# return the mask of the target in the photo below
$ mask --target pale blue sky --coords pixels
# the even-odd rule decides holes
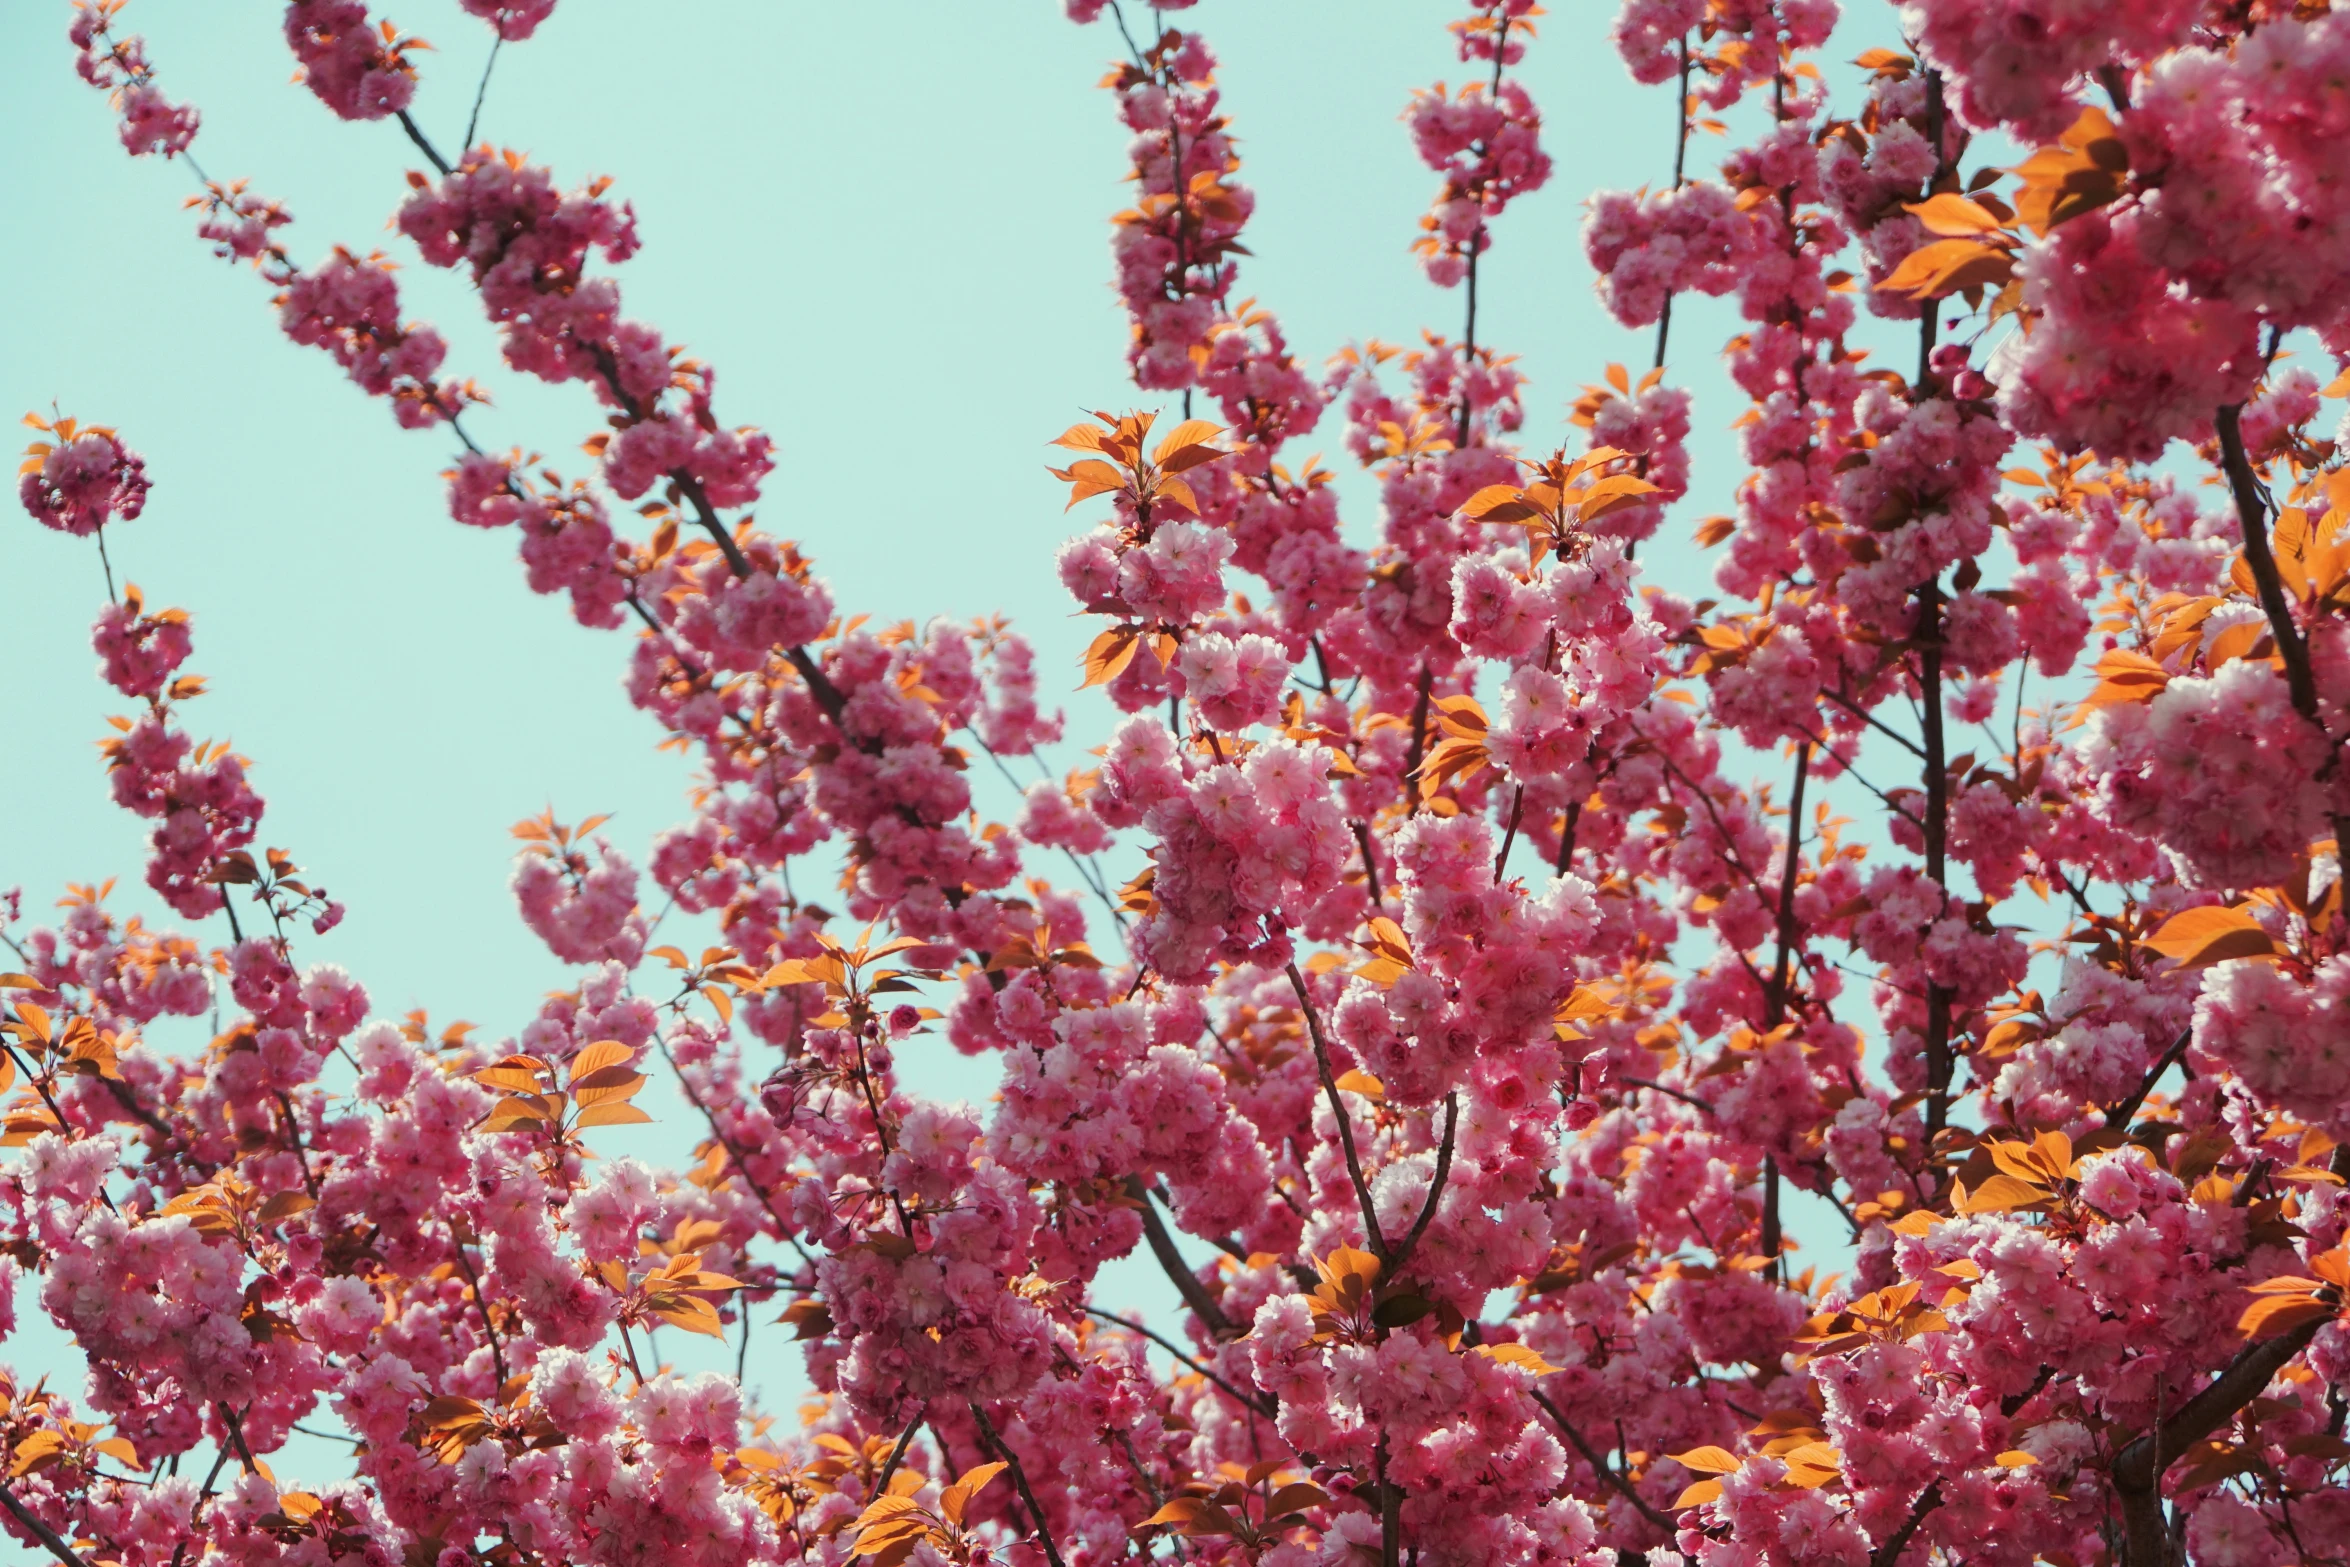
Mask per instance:
[[[512,913],[508,825],[550,802],[567,821],[604,811],[630,854],[683,815],[687,771],[619,692],[625,640],[576,628],[561,603],[526,592],[509,535],[457,528],[441,503],[447,436],[403,432],[323,356],[279,335],[263,284],[194,240],[186,166],[122,155],[104,99],[73,76],[63,0],[23,0],[0,11],[0,135],[16,212],[0,256],[0,413],[50,407],[121,428],[156,482],[148,513],[112,540],[116,572],[195,615],[198,669],[213,687],[187,714],[199,735],[232,737],[270,806],[264,832],[350,906],[345,926],[297,955],[350,968],[386,1014],[420,1005],[510,1034],[564,974]],[[481,134],[550,164],[563,184],[606,173],[636,206],[646,247],[620,272],[627,308],[717,367],[720,417],[769,429],[782,454],[760,520],[812,553],[845,609],[887,619],[1008,611],[1040,645],[1048,697],[1071,686],[1084,635],[1049,567],[1067,520],[1043,444],[1087,408],[1132,405],[1107,248],[1128,141],[1097,81],[1118,50],[1114,30],[1070,26],[1052,4],[929,0],[888,8],[746,0],[675,6],[565,0],[537,38],[502,53]],[[1444,25],[1460,8],[1421,0],[1215,0],[1179,17],[1211,38],[1257,206],[1241,288],[1274,310],[1309,364],[1362,337],[1414,342],[1423,324],[1458,331],[1461,295],[1428,287],[1408,249],[1433,188],[1398,119],[1414,87],[1463,75]],[[479,376],[498,403],[468,421],[487,445],[532,447],[573,473],[598,415],[581,389],[540,387],[505,372],[468,291],[385,229],[418,157],[392,124],[342,124],[294,85],[273,4],[136,0],[120,26],[146,35],[165,92],[204,111],[197,154],[214,178],[248,177],[296,217],[283,242],[307,266],[337,242],[403,259],[404,306],[450,339],[449,373]],[[1645,367],[1651,336],[1620,331],[1594,303],[1578,227],[1590,191],[1669,179],[1673,91],[1632,85],[1605,40],[1614,7],[1574,0],[1549,19],[1521,74],[1544,111],[1554,179],[1508,212],[1484,270],[1479,337],[1520,354],[1530,380],[1526,445],[1580,444],[1563,412],[1612,358]],[[13,752],[0,779],[0,889],[20,883],[36,919],[66,882],[120,875],[119,908],[160,914],[140,880],[145,826],[107,804],[94,744],[119,702],[96,681],[85,635],[104,591],[90,545],[44,532],[10,507],[0,529],[0,726]],[[1697,388],[1698,489],[1648,553],[1654,581],[1703,588],[1689,528],[1727,506],[1735,396],[1715,358],[1734,316],[1723,302],[1687,301],[1676,320],[1676,378]],[[443,147],[455,148],[490,38],[449,0],[409,0],[384,14],[433,42],[415,112]],[[1069,766],[1104,728],[1102,707],[1075,694]],[[1335,415],[1301,447],[1348,467]],[[1375,529],[1367,484],[1348,479],[1351,533]],[[949,1069],[946,1091],[984,1094],[984,1078]]]
[[[445,434],[403,432],[320,354],[278,334],[264,284],[193,239],[186,166],[122,155],[103,98],[73,76],[64,4],[41,0],[0,15],[0,96],[18,218],[1,260],[14,306],[0,322],[0,410],[50,407],[117,426],[150,464],[153,504],[112,542],[119,571],[197,618],[194,662],[214,683],[189,720],[249,755],[279,843],[351,906],[348,925],[307,953],[351,966],[380,1003],[505,1024],[560,974],[510,915],[506,826],[551,800],[569,819],[604,810],[632,848],[682,815],[684,770],[617,690],[624,645],[524,589],[511,539],[450,524],[436,476],[453,449]],[[811,552],[845,609],[893,618],[1008,610],[1039,644],[1053,686],[1084,641],[1049,563],[1068,532],[1043,445],[1083,409],[1141,402],[1123,377],[1124,322],[1108,287],[1107,217],[1122,204],[1125,136],[1097,82],[1117,46],[1114,31],[1072,27],[1050,5],[920,3],[888,10],[765,2],[651,9],[614,0],[566,0],[535,39],[502,52],[480,133],[550,164],[564,184],[604,172],[637,208],[646,246],[620,273],[627,308],[717,367],[720,416],[768,428],[782,453],[760,518]],[[1275,309],[1309,364],[1363,336],[1414,342],[1423,323],[1457,332],[1460,295],[1427,287],[1407,249],[1433,187],[1397,118],[1414,86],[1459,75],[1441,4],[1281,2],[1190,11],[1223,56],[1226,100],[1259,201],[1241,287]],[[402,259],[403,307],[449,337],[449,373],[478,375],[498,402],[468,421],[487,445],[521,444],[583,472],[577,442],[601,422],[585,394],[508,374],[467,290],[385,229],[418,157],[392,123],[344,124],[291,84],[275,5],[135,0],[120,25],[146,34],[164,91],[204,111],[196,153],[214,178],[248,177],[295,215],[284,243],[306,265],[337,243]],[[1548,188],[1511,209],[1486,272],[1480,335],[1525,355],[1530,445],[1559,439],[1562,408],[1605,364],[1647,349],[1597,310],[1577,235],[1582,199],[1595,184],[1639,184],[1670,168],[1671,90],[1638,90],[1606,47],[1601,7],[1578,5],[1550,20],[1526,67],[1560,170]],[[14,589],[0,632],[0,718],[17,743],[0,818],[0,878],[42,904],[60,882],[120,873],[136,907],[143,826],[105,804],[91,745],[111,704],[83,649],[102,590],[90,547],[18,521],[0,528],[0,570]],[[412,0],[383,14],[430,41],[416,115],[445,147],[457,144],[489,35],[447,0]],[[1709,372],[1721,331],[1697,308],[1683,340]],[[1335,415],[1303,445],[1344,462]],[[1737,412],[1727,401],[1700,413],[1702,440]]]

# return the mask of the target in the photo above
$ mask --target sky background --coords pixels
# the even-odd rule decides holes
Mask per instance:
[[[119,428],[155,482],[146,515],[109,536],[116,575],[195,616],[195,657],[213,693],[182,710],[198,737],[232,738],[269,805],[263,833],[350,908],[343,927],[295,952],[351,970],[384,1016],[419,1007],[508,1036],[569,976],[520,925],[508,891],[513,823],[549,804],[567,822],[601,811],[630,857],[684,814],[688,770],[620,693],[624,637],[589,631],[524,586],[512,537],[451,524],[438,475],[455,448],[445,433],[402,431],[322,354],[281,336],[261,280],[194,239],[186,165],[123,155],[105,98],[75,78],[63,0],[0,8],[0,147],[17,211],[0,254],[0,411],[56,410]],[[1109,286],[1108,217],[1126,203],[1127,137],[1098,81],[1120,52],[1114,29],[1072,27],[1051,4],[922,0],[888,9],[743,0],[680,7],[565,0],[535,38],[500,55],[479,135],[551,165],[562,186],[607,174],[636,209],[645,248],[619,271],[626,309],[716,367],[720,418],[769,430],[780,451],[759,521],[810,553],[845,611],[887,620],[1006,612],[1039,645],[1045,688],[1072,687],[1086,635],[1050,570],[1053,549],[1090,519],[1064,516],[1045,443],[1086,409],[1159,405],[1125,380],[1126,323]],[[1213,0],[1173,20],[1208,35],[1256,204],[1239,290],[1272,309],[1309,365],[1352,342],[1459,331],[1461,295],[1428,286],[1408,248],[1435,187],[1399,120],[1414,88],[1464,75],[1445,25],[1461,8],[1412,0]],[[421,160],[393,123],[344,124],[293,84],[274,4],[136,0],[117,27],[146,36],[162,90],[205,115],[195,154],[214,179],[246,178],[294,215],[280,242],[306,267],[340,244],[402,259],[403,310],[448,337],[448,374],[479,377],[496,402],[467,421],[486,446],[534,449],[571,474],[600,416],[580,387],[546,387],[509,374],[466,286],[421,264],[387,222]],[[1670,179],[1673,90],[1632,84],[1605,37],[1612,5],[1562,5],[1518,72],[1543,111],[1553,179],[1507,212],[1481,274],[1479,338],[1522,356],[1529,448],[1582,444],[1565,411],[1612,360],[1645,369],[1654,335],[1620,330],[1597,305],[1578,232],[1589,193]],[[11,506],[0,526],[0,734],[0,891],[17,884],[36,923],[66,884],[120,876],[112,906],[175,925],[143,886],[145,824],[110,807],[95,746],[121,702],[96,679],[86,631],[105,594],[93,547],[38,528]],[[1730,509],[1737,396],[1717,358],[1737,322],[1726,302],[1682,301],[1671,376],[1696,391],[1696,488],[1644,556],[1654,582],[1701,593],[1708,566],[1688,538],[1699,517]],[[449,0],[412,0],[379,12],[429,41],[415,115],[453,153],[491,38]],[[1352,537],[1372,538],[1377,514],[1333,415],[1294,448],[1341,469]],[[656,1129],[604,1133],[604,1151],[675,1159],[694,1139],[683,1104]],[[989,1078],[941,1049],[912,1086],[983,1100]],[[1107,705],[1073,692],[1065,770],[1107,729]],[[1170,1296],[1144,1263],[1108,1280],[1106,1302],[1157,1306]],[[1893,37],[1891,12],[1871,10],[1826,52],[1836,62]],[[798,1383],[792,1356],[753,1369],[775,1395]],[[1709,173],[1721,143],[1698,138],[1690,172]],[[1795,1232],[1822,1250],[1832,1234],[1799,1214]]]

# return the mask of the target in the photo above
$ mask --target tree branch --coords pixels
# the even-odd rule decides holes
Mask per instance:
[[[1389,1249],[1380,1228],[1358,1155],[1350,1123],[1333,1076],[1322,1027],[1301,973],[1293,961],[1286,968],[1307,1023],[1320,1080],[1336,1122],[1344,1159],[1358,1199],[1368,1246],[1378,1256],[1387,1275],[1393,1276]]]
[[[1172,1341],[1143,1324],[1089,1305],[1082,1308],[1088,1315],[1134,1332],[1156,1344],[1174,1358],[1242,1404],[1269,1418],[1277,1416],[1278,1408],[1268,1395],[1253,1398],[1204,1364],[1186,1353]]]
[[[873,1494],[877,1497],[886,1493],[889,1482],[900,1465],[915,1433],[923,1423],[925,1409],[919,1408],[902,1431],[875,1480]]]
[[[1920,1494],[1910,1513],[1898,1529],[1873,1551],[1870,1558],[1870,1567],[1893,1567],[1927,1516],[1942,1501],[1940,1481],[1936,1479]]]
[[[1677,1533],[1674,1521],[1646,1499],[1628,1479],[1613,1469],[1564,1415],[1554,1402],[1537,1389],[1531,1395],[1536,1404],[1544,1410],[1599,1478],[1625,1498],[1645,1519],[1671,1539]]]
[[[1146,1185],[1138,1175],[1129,1175],[1124,1189],[1140,1213],[1147,1241],[1157,1261],[1195,1315],[1219,1338],[1232,1334],[1233,1325],[1182,1258],[1172,1236],[1153,1203]]]
[[[437,149],[405,109],[397,112],[397,119],[407,136],[441,175],[446,176],[452,172],[452,166]]]
[[[503,1355],[501,1340],[491,1317],[480,1277],[466,1251],[466,1244],[462,1235],[453,1235],[453,1248],[456,1259],[470,1287],[491,1351],[502,1398],[509,1375]]]
[[[2128,1567],[2162,1567],[2167,1540],[2162,1515],[2161,1479],[2170,1464],[2229,1420],[2266,1388],[2277,1372],[2305,1348],[2327,1322],[2323,1319],[2245,1348],[2215,1379],[2158,1426],[2134,1439],[2116,1456],[2109,1476],[2121,1502],[2126,1535]]]
[[[1019,1458],[996,1431],[979,1405],[974,1401],[967,1406],[977,1426],[984,1445],[1007,1464],[1019,1493],[1030,1515],[1036,1538],[1053,1567],[1066,1567],[1049,1532],[1044,1513],[1031,1488]]]
[[[2294,709],[2312,723],[2320,723],[2316,691],[2308,650],[2292,617],[2268,537],[2267,505],[2249,461],[2240,428],[2240,404],[2220,407],[2216,419],[2223,468],[2238,511],[2245,560],[2258,588],[2259,600],[2268,620],[2286,675]]]
[[[49,1552],[68,1567],[89,1567],[84,1559],[54,1530],[29,1509],[16,1495],[4,1480],[0,1480],[0,1505]]]
[[[1431,1183],[1421,1209],[1408,1233],[1386,1265],[1386,1273],[1391,1278],[1400,1276],[1437,1211],[1445,1188],[1454,1151],[1458,1114],[1458,1094],[1456,1089],[1446,1095],[1446,1119]]]
[[[2129,1121],[2133,1119],[2161,1077],[2182,1058],[2192,1039],[2192,1028],[2182,1031],[2166,1051],[2153,1065],[2132,1094],[2104,1112],[2107,1127],[2118,1127],[2126,1132]]]

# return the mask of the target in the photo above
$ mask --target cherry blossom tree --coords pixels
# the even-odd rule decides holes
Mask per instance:
[[[282,329],[444,454],[450,517],[515,535],[527,585],[621,639],[629,698],[699,770],[689,818],[644,845],[548,814],[517,827],[516,912],[574,978],[534,1016],[481,1031],[383,1015],[325,949],[343,910],[270,834],[241,756],[192,734],[194,623],[120,577],[151,484],[124,431],[36,416],[22,506],[106,562],[92,645],[123,705],[104,753],[114,803],[153,824],[145,883],[186,929],[154,929],[82,886],[47,929],[7,905],[0,1332],[36,1308],[72,1336],[83,1381],[0,1380],[9,1529],[63,1563],[1105,1563],[1121,1559],[1450,1566],[2338,1563],[2350,1531],[2344,1176],[2350,1176],[2350,978],[2338,848],[2350,810],[2350,479],[2312,362],[2350,363],[2350,23],[2324,4],[1927,0],[1841,19],[1832,0],[1628,0],[1615,31],[1624,65],[1680,107],[1647,186],[1589,195],[1585,251],[1606,307],[1655,339],[1649,366],[1599,365],[1566,426],[1528,428],[1523,375],[1477,308],[1519,199],[1572,172],[1517,72],[1542,24],[1532,0],[1468,0],[1404,117],[1434,189],[1414,250],[1448,320],[1408,351],[1365,341],[1313,366],[1244,285],[1253,208],[1210,44],[1181,6],[1068,0],[1102,44],[1133,186],[1110,243],[1133,346],[1056,445],[1073,528],[1053,567],[1094,630],[1072,733],[1027,642],[999,618],[881,627],[833,602],[813,553],[752,524],[775,444],[718,414],[715,367],[623,311],[619,273],[640,240],[622,193],[489,145],[438,140],[409,112],[425,48],[358,0],[291,0],[283,33],[306,90],[420,162],[386,243],[471,285],[514,373],[577,390],[584,468],[498,447],[495,411],[431,325],[404,319],[394,256],[335,246],[305,267],[278,202],[195,167],[198,128],[110,0],[77,0],[74,66],[116,106],[124,149],[189,169],[200,240],[264,280]],[[1740,475],[1697,497],[1672,309],[1688,293],[1727,299]],[[796,1426],[752,1407],[739,1376],[672,1369],[678,1344],[783,1320],[817,1395]],[[683,1169],[596,1150],[659,1073],[698,1117]],[[898,1059],[928,1033],[999,1075],[986,1108],[926,1095]],[[1130,1253],[1161,1267],[1182,1307],[1154,1322],[1101,1307],[1096,1275]],[[1328,420],[1375,484],[1378,517],[1343,519],[1335,476],[1291,449]],[[1849,1266],[1797,1272],[1786,1229],[1797,1193],[1849,1228]],[[554,0],[460,0],[502,47],[526,45]],[[339,1422],[349,1461],[320,1471],[282,1451],[299,1421]],[[1643,585],[1644,564],[1702,554],[1715,597]],[[698,953],[656,943],[668,910],[720,933]],[[1001,774],[1018,809],[991,821],[973,779]]]

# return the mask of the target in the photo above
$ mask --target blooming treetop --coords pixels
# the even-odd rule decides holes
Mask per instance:
[[[1416,94],[1405,117],[1435,189],[1415,250],[1460,328],[1303,363],[1269,307],[1239,295],[1252,210],[1207,39],[1161,12],[1070,0],[1105,41],[1135,189],[1111,236],[1143,410],[1080,420],[1054,443],[1077,532],[1053,564],[1096,631],[1081,676],[1118,710],[1087,768],[1027,785],[1013,821],[982,819],[970,779],[1063,739],[1027,643],[998,620],[881,627],[840,611],[802,548],[751,525],[774,446],[718,414],[715,368],[623,311],[618,273],[640,238],[619,195],[486,145],[445,149],[408,112],[425,46],[355,0],[292,0],[284,28],[302,83],[342,119],[393,122],[417,154],[391,244],[471,282],[514,371],[577,389],[600,419],[578,470],[485,443],[484,395],[401,305],[392,256],[337,247],[301,265],[267,196],[199,176],[198,235],[269,284],[282,329],[445,447],[453,519],[515,533],[529,586],[627,638],[628,695],[702,771],[690,818],[630,856],[592,821],[523,823],[514,898],[574,983],[498,1039],[386,1016],[317,950],[343,911],[265,832],[243,758],[190,732],[192,621],[113,578],[92,641],[125,706],[104,749],[115,802],[153,823],[146,882],[195,935],[154,929],[77,887],[56,926],[7,936],[0,1329],[28,1289],[88,1362],[82,1387],[0,1381],[8,1528],[68,1564],[814,1562],[1569,1564],[2318,1563],[2350,1536],[2344,1179],[2350,1164],[2350,978],[2337,847],[2350,806],[2350,479],[2305,361],[2350,354],[2350,23],[2324,5],[1927,0],[1846,20],[1860,75],[1829,58],[1831,0],[1630,0],[1616,34],[1634,76],[1680,95],[1669,180],[1590,197],[1586,247],[1609,309],[1657,336],[1652,368],[1600,372],[1564,429],[1527,429],[1521,375],[1476,308],[1514,202],[1563,173],[1516,67],[1540,39],[1532,0],[1473,0],[1451,30],[1462,81]],[[1733,295],[1741,477],[1697,528],[1718,597],[1645,589],[1636,559],[1690,492],[1691,397],[1667,376],[1676,296]],[[150,481],[119,431],[40,418],[19,491],[37,523],[117,550]],[[69,40],[134,155],[188,160],[198,130],[107,0],[80,0]],[[663,1346],[783,1317],[819,1395],[795,1429],[748,1407],[737,1380],[667,1370]],[[658,1070],[707,1132],[687,1170],[590,1155]],[[1001,1070],[986,1110],[924,1097],[896,1056],[926,1030]],[[1781,1215],[1790,1188],[1839,1210],[1855,1247],[1842,1277],[1792,1270]],[[1377,481],[1378,525],[1343,526],[1331,473],[1285,450],[1329,418]],[[1146,1248],[1184,1304],[1155,1325],[1093,1303],[1102,1265]],[[698,954],[655,944],[643,875],[723,937]],[[280,1452],[298,1420],[347,1429],[349,1464],[309,1473]],[[461,0],[505,44],[528,40],[553,4]],[[794,891],[792,862],[841,868],[836,911]],[[2018,899],[2068,921],[2037,957]],[[1691,137],[1750,125],[1705,169]]]

